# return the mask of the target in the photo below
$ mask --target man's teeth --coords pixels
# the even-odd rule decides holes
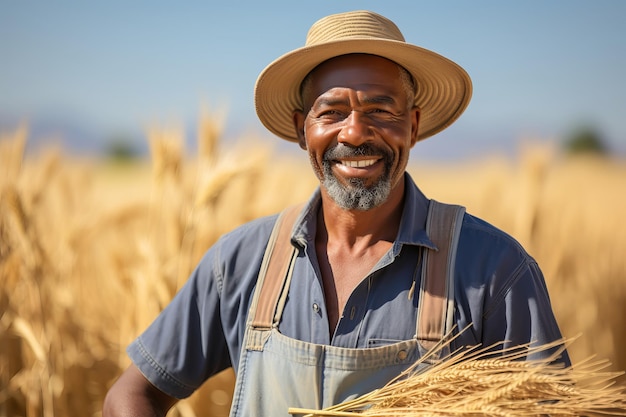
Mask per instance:
[[[366,160],[351,160],[341,161],[342,164],[349,167],[359,168],[366,167],[373,165],[378,160],[374,159],[370,159]]]

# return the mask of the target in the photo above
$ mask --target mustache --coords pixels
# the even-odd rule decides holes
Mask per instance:
[[[327,149],[324,154],[324,160],[330,161],[343,158],[369,156],[383,156],[384,160],[391,157],[390,152],[386,149],[377,146],[371,143],[365,143],[355,147],[343,144],[336,144]]]

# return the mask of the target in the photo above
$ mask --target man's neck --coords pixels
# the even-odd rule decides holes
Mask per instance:
[[[387,201],[374,209],[365,211],[340,209],[322,188],[322,208],[318,213],[317,231],[315,243],[322,281],[324,286],[324,294],[331,334],[336,327],[348,299],[357,285],[365,279],[384,254],[388,252],[396,238],[402,213],[404,186],[402,183],[399,190],[392,191]]]
[[[386,202],[370,210],[346,210],[341,208],[322,190],[322,208],[318,224],[323,230],[318,229],[318,233],[326,234],[328,241],[350,246],[368,246],[380,241],[393,242],[397,235],[402,214],[404,193],[404,184],[398,184],[391,194]]]

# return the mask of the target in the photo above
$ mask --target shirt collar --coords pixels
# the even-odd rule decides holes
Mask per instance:
[[[398,254],[403,244],[422,246],[435,249],[436,247],[427,235],[425,228],[429,203],[430,200],[425,196],[417,186],[409,174],[405,172],[405,191],[403,212],[400,225],[393,249],[394,254]],[[315,234],[317,219],[317,213],[321,205],[321,195],[319,187],[305,205],[294,227],[292,234],[292,241],[296,244],[302,247],[306,246],[307,242],[313,242]]]
[[[426,230],[426,223],[430,201],[422,192],[415,183],[409,174],[405,172],[405,195],[403,213],[398,234],[396,240],[396,244],[406,244],[424,246],[431,248],[437,248],[427,235]]]

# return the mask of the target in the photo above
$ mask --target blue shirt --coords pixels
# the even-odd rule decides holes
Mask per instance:
[[[180,398],[188,396],[212,375],[231,366],[237,369],[249,306],[266,245],[277,216],[269,216],[250,222],[221,237],[206,253],[185,285],[149,328],[128,347],[128,353],[134,363],[154,385],[170,395]],[[418,290],[409,296],[411,287],[419,288],[421,269],[420,254],[423,248],[434,248],[425,231],[428,201],[409,176],[405,173],[405,202],[400,227],[392,247],[353,291],[334,332],[329,329],[320,272],[315,250],[316,214],[321,204],[320,191],[315,192],[294,228],[292,242],[300,249],[279,330],[286,336],[313,343],[353,348],[366,348],[411,339],[415,333]],[[538,265],[512,237],[491,225],[469,214],[465,214],[458,247],[455,271],[455,319],[458,330],[473,324],[454,341],[456,346],[481,344],[487,346],[503,342],[505,347],[528,343],[544,344],[562,338],[552,310],[544,279]],[[566,353],[562,361],[569,364]]]

